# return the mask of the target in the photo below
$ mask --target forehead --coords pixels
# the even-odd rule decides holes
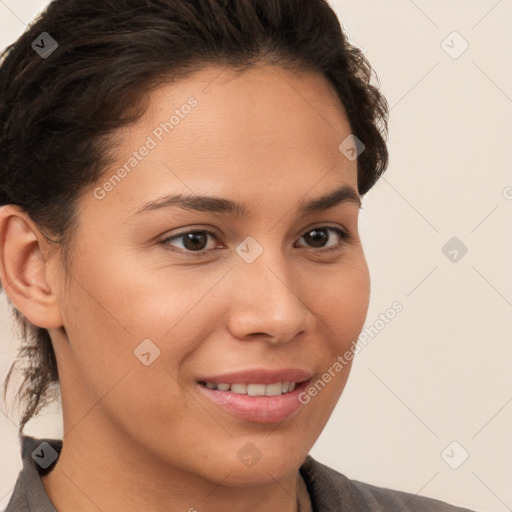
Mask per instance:
[[[161,85],[150,94],[148,108],[143,117],[135,124],[119,131],[114,164],[105,172],[104,181],[123,165],[127,171],[123,179],[109,195],[109,199],[128,194],[141,200],[151,200],[155,195],[170,192],[242,196],[250,203],[259,194],[269,192],[301,196],[318,183],[317,196],[343,183],[352,184],[357,191],[357,163],[344,157],[339,148],[340,143],[350,135],[351,129],[343,106],[331,84],[319,73],[308,71],[293,71],[273,66],[261,65],[243,72],[212,66],[204,68],[178,82]],[[145,147],[144,157],[133,153]]]
[[[209,66],[198,71],[184,80],[158,88],[151,96],[150,106],[139,127],[146,131],[155,120],[163,116],[167,118],[176,110],[182,108],[190,97],[197,99],[198,106],[185,124],[189,125],[188,135],[195,136],[196,142],[207,142],[200,132],[207,132],[210,139],[214,138],[216,142],[228,135],[233,145],[250,137],[268,138],[278,134],[283,138],[299,136],[297,131],[314,139],[315,132],[325,136],[326,131],[337,140],[336,132],[350,130],[345,110],[334,88],[322,74],[311,71],[286,70],[277,66],[259,65],[242,72],[227,68]]]

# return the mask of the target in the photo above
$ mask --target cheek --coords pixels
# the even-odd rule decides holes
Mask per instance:
[[[147,281],[142,289],[142,278],[122,279],[118,268],[116,272],[106,273],[104,279],[90,279],[79,285],[77,275],[65,296],[63,314],[70,350],[63,361],[62,381],[67,380],[67,389],[73,387],[80,399],[68,401],[73,414],[70,424],[86,424],[79,419],[87,416],[90,410],[104,415],[121,431],[130,431],[132,436],[138,437],[141,424],[152,429],[153,435],[164,436],[179,425],[186,425],[188,416],[205,414],[191,403],[180,382],[180,367],[193,352],[204,322],[200,321],[197,314],[188,317],[201,295],[201,289],[182,293],[160,283]],[[146,344],[143,351],[137,349],[144,340]],[[183,443],[183,449],[190,448],[187,443]],[[205,325],[212,329],[210,322]]]
[[[333,266],[321,273],[317,273],[315,280],[316,292],[310,294],[312,298],[311,309],[318,317],[318,331],[322,341],[316,352],[322,363],[320,371],[301,397],[306,412],[304,417],[311,432],[311,439],[317,439],[333,411],[346,385],[352,365],[354,355],[353,348],[364,325],[369,304],[370,286],[369,272],[362,250],[356,257],[338,266]],[[309,421],[312,416],[316,418],[314,422]]]
[[[363,327],[369,305],[370,289],[370,280],[369,273],[365,258],[361,252],[361,256],[345,264],[328,268],[321,272],[317,272],[314,282],[310,285],[315,287],[316,292],[311,292],[313,311],[323,320],[327,331],[325,335],[327,339],[331,340],[330,347],[333,353],[338,354],[346,349],[359,335]]]
[[[70,286],[62,300],[61,310],[73,353],[74,363],[95,389],[95,394],[100,394],[108,389],[114,380],[130,369],[138,369],[145,366],[137,356],[149,352],[150,368],[160,367],[168,369],[174,377],[179,378],[179,367],[190,356],[215,327],[222,315],[219,309],[224,302],[215,297],[215,285],[225,273],[225,269],[210,271],[199,268],[193,269],[149,268],[146,262],[128,258],[116,257],[111,253],[75,261],[75,268],[71,270]],[[148,347],[142,353],[138,346]],[[168,381],[170,375],[164,375]]]

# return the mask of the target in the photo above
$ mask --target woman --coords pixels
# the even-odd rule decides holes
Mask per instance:
[[[386,169],[387,102],[370,82],[371,68],[361,52],[348,42],[333,11],[324,0],[55,0],[36,23],[6,52],[1,67],[0,134],[0,278],[25,334],[21,354],[30,361],[19,396],[26,408],[20,426],[24,465],[6,511],[102,510],[207,511],[462,510],[437,501],[352,481],[308,456],[346,385],[352,358],[337,359],[353,349],[364,322],[369,302],[369,275],[357,227],[361,200]],[[24,425],[51,397],[57,383],[62,400],[64,440],[36,439],[22,434]]]

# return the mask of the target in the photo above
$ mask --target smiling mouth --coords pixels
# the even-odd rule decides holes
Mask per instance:
[[[241,420],[260,423],[272,423],[281,422],[297,413],[303,404],[298,398],[311,382],[312,376],[306,372],[296,371],[287,371],[283,377],[296,380],[271,381],[276,377],[262,371],[256,371],[251,375],[247,372],[242,372],[238,375],[231,375],[233,382],[221,382],[229,376],[208,378],[196,381],[201,395],[207,398],[230,414]]]
[[[292,392],[299,383],[288,381],[278,382],[269,384],[247,383],[219,383],[199,381],[199,384],[212,390],[224,391],[225,392],[229,391],[236,394],[254,396],[278,396],[282,394],[286,394]]]

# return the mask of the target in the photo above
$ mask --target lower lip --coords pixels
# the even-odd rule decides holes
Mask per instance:
[[[302,405],[299,399],[299,395],[307,386],[309,381],[301,383],[291,392],[269,397],[261,396],[253,396],[234,393],[230,391],[222,391],[210,389],[198,383],[201,393],[233,415],[243,420],[261,423],[275,423],[283,421],[299,409]]]

